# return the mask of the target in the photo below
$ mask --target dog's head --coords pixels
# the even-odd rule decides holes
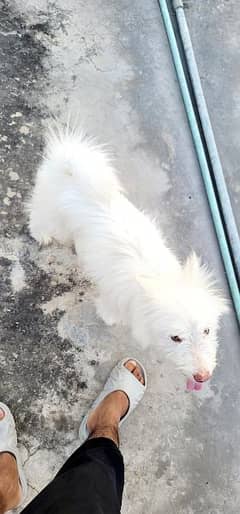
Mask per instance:
[[[218,344],[217,335],[220,318],[228,310],[227,303],[216,288],[214,280],[210,272],[200,262],[194,252],[187,260],[180,273],[169,281],[158,281],[153,278],[145,280],[145,292],[151,300],[151,308],[148,314],[151,324],[151,330],[155,343],[159,344],[165,354],[187,378],[187,390],[200,390],[203,383],[211,377],[216,364],[216,357]]]

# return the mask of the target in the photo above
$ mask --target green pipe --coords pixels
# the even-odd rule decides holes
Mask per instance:
[[[184,9],[184,5],[182,0],[173,0],[173,6],[175,10],[179,29],[190,76],[201,122],[212,166],[211,170],[214,176],[214,182],[217,190],[218,198],[218,202],[221,208],[222,217],[224,221],[225,233],[226,233],[231,251],[233,263],[236,274],[236,278],[240,284],[240,241],[236,222],[234,216],[222,166],[218,151],[208,110],[201,83],[201,81],[195,57]]]
[[[210,208],[221,253],[231,293],[237,318],[240,325],[240,295],[234,270],[220,214],[212,182],[204,149],[188,87],[175,35],[166,0],[158,0],[167,35],[182,95],[196,151],[202,175]]]

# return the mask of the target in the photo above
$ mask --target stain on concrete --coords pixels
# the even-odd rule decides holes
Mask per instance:
[[[165,460],[162,458],[161,457],[158,461],[158,465],[157,469],[155,473],[155,477],[158,479],[165,475],[169,467],[170,463],[167,457]],[[159,448],[157,450],[159,453]]]
[[[23,213],[22,198],[26,198],[33,171],[37,164],[42,147],[39,126],[42,114],[37,104],[33,105],[33,93],[36,88],[40,94],[43,90],[43,78],[46,73],[43,64],[43,60],[47,53],[47,48],[40,40],[36,39],[34,31],[28,28],[25,20],[14,8],[13,3],[1,1],[0,6],[1,10],[0,31],[1,57],[0,72],[0,85],[2,93],[0,131],[2,141],[0,163],[1,183],[0,200],[3,201],[6,196],[10,180],[17,180],[14,197],[10,198],[1,217],[1,234],[11,238],[22,232],[26,219]],[[28,127],[28,134],[21,133],[21,126]],[[16,194],[21,192],[21,198]]]

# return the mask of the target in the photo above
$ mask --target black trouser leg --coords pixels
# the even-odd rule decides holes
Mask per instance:
[[[67,461],[50,484],[21,512],[24,514],[119,514],[121,509],[122,497],[124,482],[124,465],[122,455],[114,442],[106,438],[91,439],[84,443]]]

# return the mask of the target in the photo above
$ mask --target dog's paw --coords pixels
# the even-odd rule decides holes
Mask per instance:
[[[53,238],[52,237],[47,235],[48,234],[39,234],[31,233],[31,236],[36,240],[39,245],[40,249],[42,247],[48,246],[53,242]]]
[[[40,248],[43,247],[48,246],[53,243],[53,238],[50,236],[45,235],[43,236],[42,237],[38,239],[38,241]]]
[[[38,222],[37,224],[34,220],[30,220],[29,227],[29,229],[31,237],[37,241],[40,247],[49,245],[52,243],[53,239],[52,235],[50,234],[48,229]]]

